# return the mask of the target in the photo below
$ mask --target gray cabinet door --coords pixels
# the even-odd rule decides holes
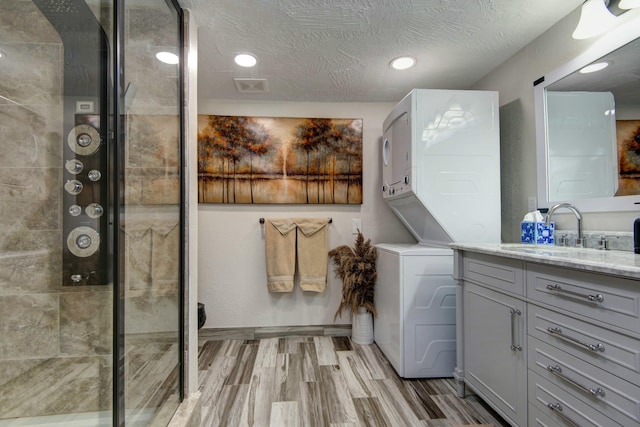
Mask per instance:
[[[526,426],[527,397],[526,376],[526,324],[525,302],[513,297],[465,282],[464,287],[464,371],[465,383],[469,384],[477,393],[513,425]]]

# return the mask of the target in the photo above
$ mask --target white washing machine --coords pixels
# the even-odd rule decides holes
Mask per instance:
[[[400,376],[406,378],[418,378],[451,377],[454,369],[456,357],[456,330],[455,283],[452,276],[453,266],[452,250],[443,248],[430,248],[423,245],[379,244],[375,246],[378,252],[377,267],[378,273],[375,297],[377,316],[374,329],[375,341]]]
[[[447,246],[453,242],[480,243],[500,243],[500,160],[498,106],[498,92],[415,89],[399,102],[384,121],[382,155],[383,199],[418,241],[419,245],[378,244],[377,279],[375,299],[378,316],[374,321],[375,341],[400,375],[406,378],[435,377],[451,377],[456,362],[455,311],[455,288],[452,252]]]

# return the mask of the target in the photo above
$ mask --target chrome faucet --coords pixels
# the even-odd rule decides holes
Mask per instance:
[[[557,209],[562,208],[566,208],[572,212],[576,216],[577,222],[577,235],[576,246],[580,247],[584,247],[584,241],[582,233],[582,227],[581,223],[582,219],[582,215],[581,214],[576,207],[568,203],[560,203],[551,207],[548,212],[545,218],[545,225],[548,226],[550,225],[552,215]]]

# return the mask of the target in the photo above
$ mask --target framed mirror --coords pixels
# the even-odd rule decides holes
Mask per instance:
[[[538,206],[549,207],[556,203],[570,202],[583,212],[637,210],[640,198],[640,27],[637,22],[626,22],[598,40],[586,51],[575,59],[542,77],[534,83],[536,123]],[[584,66],[605,67],[596,72],[584,72]]]

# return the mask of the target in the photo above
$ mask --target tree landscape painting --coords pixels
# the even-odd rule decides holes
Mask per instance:
[[[275,204],[362,204],[362,119],[296,118],[279,118],[207,115],[198,115],[198,197],[200,203]]]
[[[617,151],[618,153],[618,189],[615,196],[623,196],[636,195],[640,194],[640,120],[616,120]]]

